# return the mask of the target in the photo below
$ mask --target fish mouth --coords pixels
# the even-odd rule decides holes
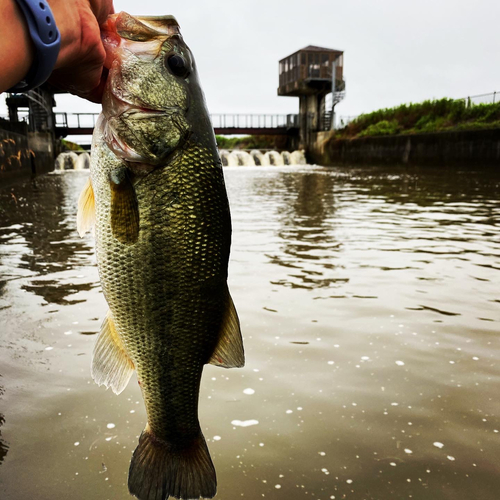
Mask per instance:
[[[127,118],[139,119],[143,119],[151,118],[152,116],[156,117],[160,116],[164,116],[181,113],[182,112],[181,108],[175,106],[160,110],[143,107],[134,107],[129,109],[121,114],[118,118],[122,117]]]
[[[174,113],[181,113],[184,111],[178,106],[174,106],[162,108],[161,109],[149,107],[149,105],[139,99],[135,98],[133,103],[132,101],[123,96],[119,96],[112,90],[109,91],[109,96],[107,118],[115,117],[118,118],[124,115],[135,115],[136,118],[140,118],[142,114],[146,118],[152,115],[166,115]]]
[[[104,127],[104,139],[109,148],[117,157],[130,162],[137,163],[144,163],[146,159],[123,141],[116,132],[111,120],[106,120]]]

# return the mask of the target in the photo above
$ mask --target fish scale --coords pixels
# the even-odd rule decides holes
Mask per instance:
[[[221,170],[208,151],[193,146],[176,165],[154,171],[135,185],[141,223],[139,241],[134,245],[122,244],[113,237],[108,204],[99,202],[101,197],[110,198],[108,182],[103,182],[100,190],[95,191],[98,222],[96,229],[96,248],[99,261],[103,260],[106,265],[98,267],[105,297],[115,320],[116,327],[137,370],[145,400],[149,424],[159,438],[167,427],[170,435],[178,433],[171,415],[182,415],[182,422],[189,422],[192,433],[198,433],[197,406],[199,382],[203,365],[213,353],[222,318],[221,303],[223,299],[221,285],[226,281],[228,251],[230,242],[228,205],[226,197],[214,195],[212,183],[203,184],[200,180],[211,179],[210,175],[200,174],[196,182],[184,183],[183,179],[191,176],[193,170]],[[169,199],[171,191],[176,193],[177,202],[172,210],[166,210],[163,204],[151,204],[160,192],[162,199]],[[143,367],[139,359],[154,352],[161,354],[155,361]],[[177,381],[175,375],[180,365],[187,367]],[[145,295],[138,294],[138,290],[148,290]],[[109,167],[116,168],[115,161]]]
[[[212,498],[216,492],[216,474],[198,419],[198,399],[203,366],[208,363],[227,368],[244,366],[244,355],[238,317],[227,287],[227,273],[231,236],[231,222],[222,168],[192,55],[180,36],[177,23],[172,17],[134,17],[122,12],[109,18],[102,31],[110,72],[103,99],[103,111],[94,130],[91,161],[91,178],[79,200],[78,229],[81,235],[95,225],[97,261],[102,288],[110,309],[95,345],[92,364],[94,381],[121,393],[136,370],[146,408],[147,422],[131,461],[128,484],[130,492],[141,500],[164,500],[171,496],[184,499]],[[174,55],[175,64],[168,63]]]

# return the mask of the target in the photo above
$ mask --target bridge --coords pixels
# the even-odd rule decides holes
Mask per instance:
[[[297,114],[212,114],[210,116],[214,129],[216,135],[297,135],[299,130],[299,118]],[[99,113],[70,113],[54,112],[56,134],[61,137],[65,137],[71,135],[92,135]]]

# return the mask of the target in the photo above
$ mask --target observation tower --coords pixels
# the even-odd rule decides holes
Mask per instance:
[[[313,139],[311,134],[321,131],[325,131],[334,128],[334,106],[345,97],[345,82],[343,76],[343,51],[310,45],[295,52],[279,61],[279,80],[278,95],[285,96],[299,97],[299,123],[300,127],[299,148],[305,148]]]

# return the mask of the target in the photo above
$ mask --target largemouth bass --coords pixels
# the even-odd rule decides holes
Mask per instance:
[[[238,317],[227,287],[227,272],[231,235],[231,222],[221,163],[192,54],[181,37],[178,24],[172,16],[154,17],[134,17],[122,12],[109,18],[103,29],[109,74],[103,99],[103,110],[94,131],[89,182],[79,200],[78,229],[81,235],[94,226],[98,269],[103,290],[109,309],[93,351],[92,376],[97,383],[111,388],[117,394],[123,391],[135,369],[146,406],[147,423],[131,460],[128,483],[130,492],[141,500],[164,500],[170,496],[185,499],[212,498],[216,493],[216,474],[198,419],[198,398],[203,365],[209,363],[228,368],[244,366],[244,355]]]

